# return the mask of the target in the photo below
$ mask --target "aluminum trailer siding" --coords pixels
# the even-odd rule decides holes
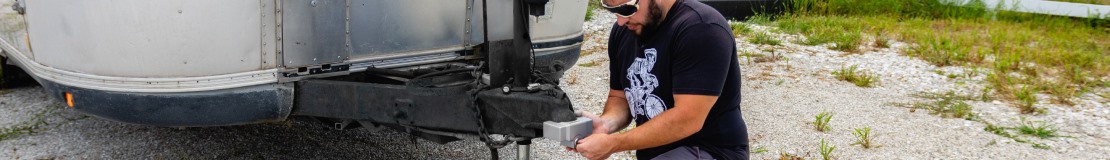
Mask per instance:
[[[129,123],[158,126],[215,126],[245,124],[285,120],[294,108],[295,85],[298,81],[349,75],[369,68],[392,69],[453,62],[473,58],[475,49],[485,41],[482,0],[308,0],[262,0],[258,1],[184,0],[151,1],[141,0],[26,0],[10,2],[20,10],[1,9],[0,48],[10,64],[21,68],[31,75],[56,99],[73,102],[72,109],[102,118]],[[582,39],[582,25],[587,0],[562,0],[547,2],[547,16],[530,16],[532,40],[535,44],[537,67],[559,68],[550,74],[558,76],[577,61]],[[489,24],[491,37],[502,34],[503,24]],[[505,0],[490,0],[491,5]]]

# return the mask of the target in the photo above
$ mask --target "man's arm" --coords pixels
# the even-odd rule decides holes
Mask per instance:
[[[593,121],[593,132],[590,134],[609,134],[620,130],[626,127],[630,124],[631,118],[630,108],[628,106],[627,99],[623,91],[621,90],[610,89],[608,97],[602,115],[599,116],[583,112],[577,113],[581,116],[589,118]],[[574,151],[579,152],[574,148],[567,147],[567,151]]]
[[[622,90],[616,90],[610,89],[608,96],[602,115],[598,118],[594,118],[596,127],[594,133],[603,133],[607,134],[616,132],[628,126],[631,120],[631,115],[626,96]]]
[[[615,152],[627,150],[636,150],[660,146],[678,141],[695,133],[701,129],[710,110],[718,97],[716,96],[681,94],[674,95],[675,105],[672,109],[667,110],[646,123],[623,134],[613,134],[597,133],[581,140],[577,150],[590,159],[602,159]],[[608,112],[608,105],[606,109]]]
[[[675,105],[672,109],[665,111],[646,123],[624,134],[618,134],[614,137],[619,144],[616,148],[617,151],[628,150],[636,150],[660,146],[678,141],[691,135],[699,131],[702,127],[713,105],[719,97],[717,96],[677,94],[674,95]]]

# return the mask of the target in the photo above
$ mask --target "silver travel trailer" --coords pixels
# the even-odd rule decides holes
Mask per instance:
[[[135,124],[175,127],[224,126],[286,120],[291,116],[307,116],[325,120],[341,129],[362,125],[402,129],[420,137],[439,142],[455,141],[456,135],[505,135],[514,140],[537,138],[543,121],[570,121],[575,119],[570,103],[555,81],[578,60],[583,35],[582,26],[587,0],[235,0],[80,0],[20,0],[7,2],[0,18],[0,46],[5,68],[18,67],[39,82],[51,96],[63,101],[69,109],[106,119]]]

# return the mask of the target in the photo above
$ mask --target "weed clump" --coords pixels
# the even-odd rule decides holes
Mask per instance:
[[[1027,87],[1023,87],[1022,89],[1014,93],[1015,98],[1019,101],[1018,107],[1021,113],[1026,113],[1026,114],[1038,112],[1039,109],[1035,108],[1034,104],[1037,100],[1035,91],[1031,88]]]
[[[938,115],[944,118],[957,118],[974,119],[975,115],[972,111],[972,106],[963,101],[976,99],[972,96],[960,95],[952,91],[949,91],[945,93],[918,93],[913,96],[923,98],[936,99],[931,102],[919,102],[912,104],[912,109],[925,109],[930,111],[930,114]]]
[[[832,43],[834,46],[830,49],[847,52],[854,52],[858,51],[858,47],[862,42],[862,34],[863,26],[855,25],[852,23],[856,23],[845,17],[833,16],[827,16],[820,20],[809,21],[805,20],[800,21],[792,19],[781,20],[777,22],[779,28],[788,33],[796,33],[806,35],[806,39],[801,41],[795,42],[804,45],[818,45]]]
[[[1017,127],[1007,127],[995,125],[991,123],[985,122],[986,126],[983,130],[994,134],[1014,140],[1015,142],[1031,144],[1032,147],[1040,149],[1049,149],[1050,147],[1045,144],[1033,142],[1029,140],[1021,138],[1015,135],[1011,134],[1008,130],[1016,130],[1023,134],[1037,137],[1043,139],[1051,138],[1056,137],[1063,137],[1063,136],[1056,134],[1056,130],[1053,126],[1044,124],[1045,123],[1041,121],[1039,125],[1027,121],[1024,117],[1021,117],[1022,125]]]
[[[873,84],[878,81],[878,76],[858,70],[858,65],[853,65],[847,68],[842,68],[831,73],[839,80],[847,81],[852,83],[860,87],[873,87]]]
[[[820,112],[819,114],[815,116],[815,120],[813,123],[815,127],[816,130],[819,131],[823,132],[829,130],[830,130],[829,121],[831,120],[832,114],[828,112]]]
[[[593,16],[595,16],[594,10],[601,8],[600,3],[602,2],[590,1],[589,1],[587,6],[586,13],[584,19],[585,21],[589,21],[593,19]]]
[[[730,25],[733,35],[738,35],[750,33],[752,32],[752,30],[749,25],[742,23],[730,23]]]
[[[857,140],[858,141],[854,144],[858,144],[860,145],[864,148],[870,148],[875,147],[872,142],[872,141],[874,137],[870,135],[871,128],[870,127],[866,127],[861,129],[859,128],[854,129],[853,135],[856,136]]]
[[[1054,126],[1047,124],[1043,121],[1033,122],[1027,121],[1022,118],[1022,124],[1015,128],[1020,133],[1044,139],[1056,137],[1061,137],[1056,133],[1057,129],[1054,129]]]
[[[819,152],[822,157],[822,160],[829,160],[832,158],[832,154],[831,153],[837,148],[834,146],[828,145],[825,140],[826,139],[822,139],[820,143],[820,145]]]
[[[796,155],[784,152],[782,153],[780,153],[780,155],[779,160],[804,160],[806,159],[801,156]],[[807,155],[808,157],[808,152]]]
[[[769,151],[765,148],[767,147],[757,147],[752,150],[751,153],[756,154],[763,153]]]
[[[748,41],[751,43],[756,44],[769,45],[773,45],[778,46],[776,45],[781,45],[781,41],[772,37],[770,34],[761,32],[753,35]]]
[[[13,126],[11,126],[0,128],[0,141],[8,140],[13,139],[19,136],[23,135],[32,134],[37,132],[42,129],[43,125],[48,125],[45,119],[47,114],[55,110],[53,109],[47,109],[39,112],[32,117],[31,120],[22,122]]]

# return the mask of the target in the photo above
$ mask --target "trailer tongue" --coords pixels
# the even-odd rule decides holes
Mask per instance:
[[[554,80],[541,75],[547,74],[534,69],[534,51],[528,29],[528,16],[543,16],[546,0],[496,0],[481,4],[487,8],[513,8],[498,10],[484,10],[485,41],[478,54],[485,58],[476,65],[451,65],[434,69],[426,69],[419,74],[403,73],[371,68],[343,79],[317,79],[296,81],[293,115],[320,117],[334,120],[337,129],[343,129],[352,124],[366,125],[396,129],[438,143],[445,143],[457,140],[463,135],[476,134],[488,145],[493,158],[497,158],[496,149],[511,142],[521,145],[517,158],[528,159],[528,146],[532,139],[555,133],[585,134],[592,128],[582,129],[582,121],[575,115],[569,99]],[[492,31],[490,27],[512,28],[508,31]],[[496,139],[490,135],[503,135],[504,138]],[[393,83],[382,83],[383,79]],[[572,128],[577,130],[567,131],[568,127]],[[577,122],[573,124],[559,124]]]

